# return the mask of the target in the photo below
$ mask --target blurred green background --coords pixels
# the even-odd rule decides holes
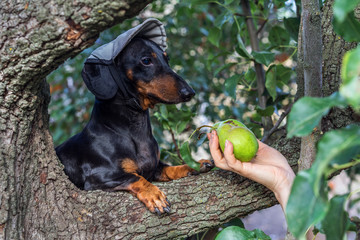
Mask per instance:
[[[270,115],[274,123],[286,106],[293,102],[296,86],[294,82],[296,76],[293,70],[296,61],[297,37],[299,22],[299,1],[268,1],[264,0],[250,1],[250,5],[254,23],[257,28],[261,52],[251,52],[250,40],[243,13],[239,1],[212,1],[197,0],[193,1],[155,1],[147,6],[137,17],[130,19],[103,32],[92,47],[85,50],[74,58],[68,60],[48,77],[52,99],[49,107],[51,130],[56,146],[83,129],[89,119],[95,97],[88,91],[81,77],[83,62],[95,48],[112,40],[128,29],[138,24],[148,17],[155,17],[164,23],[168,38],[168,48],[167,52],[170,57],[170,66],[194,88],[196,95],[190,102],[176,105],[159,105],[150,111],[154,134],[162,149],[162,158],[173,163],[179,163],[177,149],[198,126],[205,124],[212,124],[220,120],[235,118],[245,123],[260,139],[263,133],[261,117]],[[256,79],[254,67],[254,57],[256,62],[262,63],[266,73],[267,83],[266,87],[267,107],[261,110],[258,105]],[[201,142],[194,139],[190,147],[197,153]],[[206,153],[207,144],[203,144]],[[193,154],[197,160],[199,154]],[[246,52],[251,53],[250,57]]]

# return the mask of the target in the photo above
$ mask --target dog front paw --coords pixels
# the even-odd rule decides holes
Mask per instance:
[[[159,188],[152,184],[149,184],[148,186],[137,193],[136,195],[139,200],[144,203],[147,208],[153,213],[157,213],[159,215],[170,212],[171,205],[165,195]]]
[[[201,165],[200,166],[200,173],[204,173],[208,172],[215,167],[214,161],[212,159],[210,160],[203,160],[205,159],[199,161]]]
[[[200,170],[198,171],[192,170],[190,173],[190,175],[197,175],[201,173],[205,173],[208,172],[215,167],[214,161],[212,160],[207,160],[203,159],[199,161],[200,165]]]

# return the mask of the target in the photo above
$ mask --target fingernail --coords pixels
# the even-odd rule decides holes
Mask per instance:
[[[226,140],[225,143],[225,147],[229,146],[228,145],[228,142],[230,141]]]

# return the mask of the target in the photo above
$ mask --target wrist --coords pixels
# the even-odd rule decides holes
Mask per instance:
[[[288,175],[281,184],[274,192],[275,196],[282,208],[285,213],[285,211],[286,205],[288,201],[290,194],[293,181],[295,177],[295,174],[292,172],[288,174]]]

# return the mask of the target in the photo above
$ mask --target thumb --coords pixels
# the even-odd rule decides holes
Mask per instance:
[[[232,165],[233,164],[235,164],[237,160],[236,159],[233,152],[234,151],[233,146],[233,145],[229,140],[226,140],[225,145],[224,152],[224,156],[228,163]]]

